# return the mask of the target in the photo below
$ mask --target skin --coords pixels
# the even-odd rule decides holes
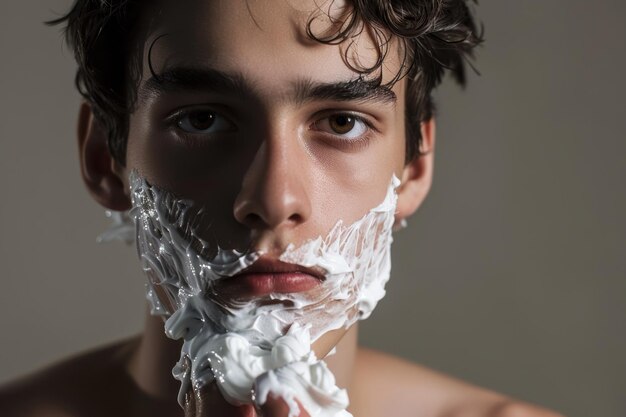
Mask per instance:
[[[257,2],[231,0],[227,2],[192,2],[184,10],[169,10],[146,39],[139,103],[130,120],[126,166],[122,166],[108,154],[105,132],[85,102],[80,109],[78,131],[82,176],[90,194],[103,206],[117,211],[131,208],[127,174],[135,168],[151,182],[207,206],[214,221],[211,230],[222,245],[238,247],[252,241],[253,247],[277,258],[289,243],[299,244],[312,237],[326,234],[338,219],[351,224],[383,200],[392,173],[401,179],[395,221],[410,217],[424,201],[432,181],[435,135],[434,119],[421,124],[424,155],[405,166],[404,79],[392,86],[398,100],[395,106],[321,100],[296,105],[292,102],[294,81],[306,77],[322,82],[346,81],[358,75],[341,60],[348,44],[324,45],[305,39],[305,21],[317,7],[314,1],[273,1],[271,7],[263,7]],[[132,416],[287,416],[286,406],[280,398],[271,398],[261,411],[249,406],[233,407],[223,399],[214,385],[189,395],[184,412],[175,402],[179,384],[171,376],[171,368],[179,356],[181,344],[164,337],[162,320],[148,315],[141,336],[68,361],[5,388],[0,394],[0,414],[22,416],[96,416],[105,415]],[[338,352],[326,360],[340,387],[347,388],[351,399],[350,411],[357,416],[443,416],[558,417],[556,414],[357,345],[357,324],[350,329],[328,332],[313,345],[318,357],[323,357],[335,346]],[[251,86],[244,96],[215,94],[204,88],[158,95],[141,92],[150,75],[147,63],[147,48],[156,37],[165,32],[181,34],[156,43],[151,58],[157,73],[169,65],[192,64],[228,72],[241,72]],[[216,132],[183,136],[180,125],[165,126],[164,119],[183,108],[193,108],[225,117]],[[374,128],[365,146],[351,147],[333,122],[340,112],[350,112],[370,120]],[[352,56],[366,67],[375,59],[372,40],[365,31],[356,40]],[[401,68],[395,42],[383,66],[383,84]],[[321,21],[312,28],[326,30],[330,22]],[[359,133],[367,126],[358,124],[353,128]]]

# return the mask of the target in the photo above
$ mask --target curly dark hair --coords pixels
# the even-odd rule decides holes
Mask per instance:
[[[473,55],[473,49],[483,41],[482,29],[478,32],[469,6],[470,0],[349,0],[351,7],[334,34],[319,37],[312,32],[311,27],[314,17],[308,20],[306,34],[316,41],[327,44],[338,44],[366,29],[373,34],[378,44],[378,60],[371,68],[355,68],[345,59],[345,63],[360,74],[371,74],[380,68],[387,54],[392,37],[399,39],[404,57],[400,71],[387,85],[391,85],[403,77],[407,77],[405,118],[406,122],[406,163],[422,154],[420,124],[433,116],[434,108],[431,92],[440,82],[447,69],[460,85],[466,85],[465,64]],[[107,130],[109,151],[118,162],[125,166],[126,146],[129,128],[129,117],[135,107],[137,89],[141,74],[143,40],[141,19],[147,2],[143,0],[76,0],[69,12],[59,18],[45,22],[49,25],[65,24],[64,33],[67,44],[73,49],[78,68],[74,82],[80,94],[91,104],[95,117]],[[380,86],[382,80],[382,72],[375,79]]]

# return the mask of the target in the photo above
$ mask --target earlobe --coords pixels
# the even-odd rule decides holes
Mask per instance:
[[[422,143],[420,148],[421,154],[417,156],[404,167],[401,180],[401,185],[397,190],[398,196],[395,219],[397,224],[413,214],[424,201],[431,187],[434,163],[435,125],[435,120],[432,118],[427,121],[421,123],[421,129]]]
[[[122,211],[130,209],[131,205],[130,199],[125,186],[123,178],[120,174],[119,164],[113,158],[108,149],[106,131],[101,124],[95,117],[89,103],[83,102],[80,107],[77,130],[81,174],[84,182],[93,198],[101,205],[110,210]]]

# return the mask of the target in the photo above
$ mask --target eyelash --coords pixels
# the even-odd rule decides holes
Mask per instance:
[[[347,116],[355,119],[356,121],[365,125],[365,133],[355,138],[349,139],[342,138],[342,134],[334,134],[326,132],[321,132],[325,135],[332,136],[331,140],[351,150],[359,150],[369,145],[373,131],[376,130],[372,123],[366,118],[348,111],[336,111],[325,116],[312,124],[313,127],[322,121],[332,117],[343,116]],[[194,133],[183,130],[180,126],[181,121],[186,117],[198,112],[205,112],[224,117],[219,113],[212,110],[194,109],[189,110],[182,110],[175,113],[167,118],[167,122],[168,126],[176,130],[186,143],[193,146],[199,144],[197,140],[197,135],[202,135],[205,133]]]

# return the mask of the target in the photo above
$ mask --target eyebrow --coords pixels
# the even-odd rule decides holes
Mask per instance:
[[[255,85],[247,80],[241,72],[225,72],[212,68],[173,67],[151,77],[140,86],[138,97],[143,101],[151,97],[157,97],[175,91],[203,90],[226,95],[234,94],[244,98],[249,97],[255,89]],[[291,103],[300,105],[313,101],[330,100],[344,102],[349,101],[385,105],[395,107],[397,100],[397,95],[388,87],[380,84],[375,80],[366,80],[360,76],[354,79],[334,82],[322,82],[314,81],[309,78],[298,79],[293,84],[292,94],[286,99]]]

